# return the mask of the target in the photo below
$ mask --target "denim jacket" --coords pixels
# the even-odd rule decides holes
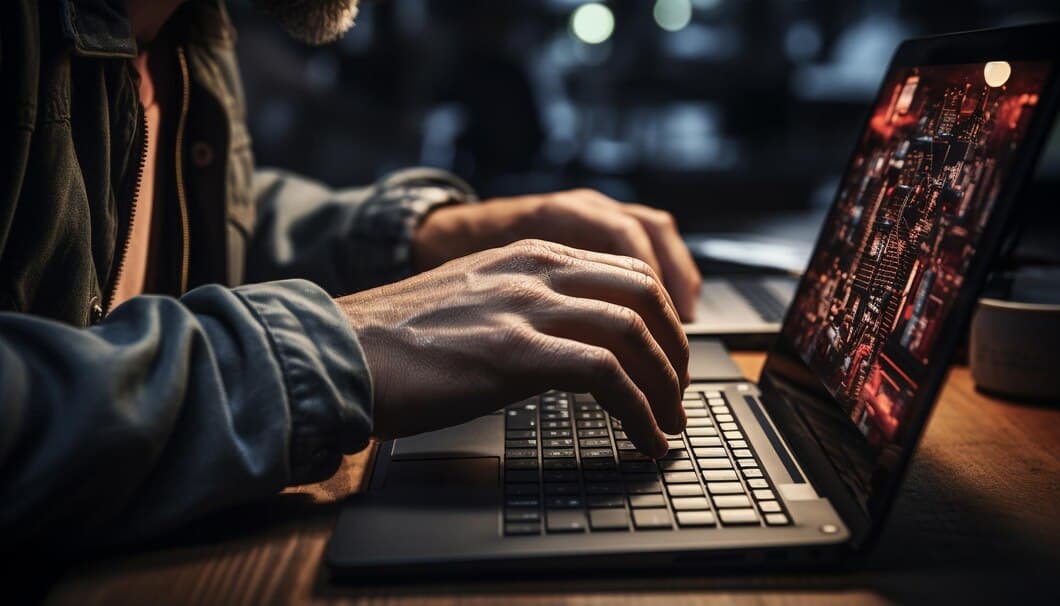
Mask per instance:
[[[159,271],[169,276],[172,293],[136,297],[111,310],[108,301],[120,263],[143,146],[142,111],[131,61],[138,51],[119,0],[9,0],[0,10],[0,551],[26,548],[59,555],[150,538],[208,511],[272,494],[289,485],[321,480],[335,472],[343,455],[366,447],[372,426],[372,382],[356,336],[330,297],[399,279],[410,274],[409,237],[422,216],[435,205],[474,200],[474,194],[461,180],[440,171],[420,169],[399,172],[365,188],[337,191],[291,174],[254,170],[233,46],[234,36],[220,0],[189,0],[167,25],[177,42],[186,123],[175,152],[181,217],[166,218],[167,245],[173,247]]]

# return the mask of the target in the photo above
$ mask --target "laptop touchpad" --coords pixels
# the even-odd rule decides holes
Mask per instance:
[[[503,455],[504,445],[504,416],[495,414],[481,417],[460,425],[395,440],[391,456],[392,461],[487,457],[499,457]]]
[[[388,468],[383,489],[390,490],[414,489],[421,490],[426,488],[464,491],[476,489],[496,490],[499,485],[499,459],[492,457],[486,458],[467,458],[455,459],[393,462]]]

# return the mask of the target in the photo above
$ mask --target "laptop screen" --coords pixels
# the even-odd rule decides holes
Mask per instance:
[[[887,494],[882,485],[894,477],[919,434],[924,412],[932,403],[940,368],[948,363],[952,337],[944,337],[946,322],[953,314],[1003,189],[1019,161],[1032,118],[1042,105],[1053,62],[1032,60],[965,63],[895,64],[888,73],[854,153],[771,359],[799,358],[819,384],[832,398],[791,399],[862,508],[875,516],[879,508],[872,498]]]

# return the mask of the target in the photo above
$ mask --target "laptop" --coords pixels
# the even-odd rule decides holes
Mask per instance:
[[[696,308],[696,321],[683,325],[688,336],[699,335],[721,338],[728,346],[736,348],[766,348],[778,334],[787,309],[793,299],[798,283],[797,279],[788,275],[751,274],[737,276],[704,278]]]
[[[867,547],[880,529],[926,422],[975,299],[1016,214],[1016,195],[1030,175],[1058,105],[1059,23],[911,40],[900,45],[886,74],[759,382],[696,379],[683,396],[688,428],[670,438],[670,452],[658,461],[635,451],[620,424],[587,395],[550,391],[459,426],[382,444],[372,464],[367,490],[345,503],[325,556],[334,577],[352,579],[508,572],[513,574],[664,569],[704,571],[727,567],[825,563]]]

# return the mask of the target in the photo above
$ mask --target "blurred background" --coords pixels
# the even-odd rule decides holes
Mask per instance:
[[[610,0],[381,0],[362,3],[356,27],[336,44],[316,49],[295,42],[245,0],[228,2],[240,38],[238,47],[249,105],[249,120],[258,164],[289,168],[336,186],[364,184],[391,170],[412,165],[431,165],[456,172],[487,197],[578,187],[594,187],[618,199],[640,201],[673,211],[686,231],[708,233],[755,231],[780,238],[811,239],[892,53],[902,39],[918,35],[1057,19],[1060,9],[1055,0],[859,0]],[[1060,199],[1060,145],[1054,143],[1033,192],[1039,212],[1051,213]]]

